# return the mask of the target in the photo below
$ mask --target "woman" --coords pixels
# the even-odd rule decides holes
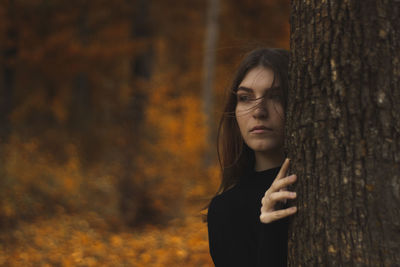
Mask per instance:
[[[284,145],[284,123],[288,82],[288,52],[281,49],[258,49],[248,54],[239,67],[233,82],[222,119],[220,123],[218,153],[222,170],[222,180],[218,193],[211,201],[207,216],[209,236],[210,253],[214,262],[217,267],[231,267],[240,266],[244,267],[263,266],[286,266],[287,248],[287,217],[296,212],[296,207],[287,208],[276,210],[275,205],[279,202],[285,202],[296,197],[295,192],[290,192],[285,189],[297,179],[295,175],[285,177],[288,169],[289,160],[285,160]]]

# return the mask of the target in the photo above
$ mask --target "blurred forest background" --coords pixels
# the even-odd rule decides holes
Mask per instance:
[[[7,266],[212,266],[208,251],[207,228],[201,217],[201,211],[216,191],[220,180],[215,148],[215,129],[222,110],[222,99],[240,59],[249,50],[261,46],[289,48],[289,0],[220,0],[214,20],[207,15],[216,1],[194,0],[1,0],[0,9],[0,124],[0,265]],[[216,46],[205,46],[210,29]],[[215,68],[211,66],[215,55]]]

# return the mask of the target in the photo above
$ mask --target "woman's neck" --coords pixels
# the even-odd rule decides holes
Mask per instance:
[[[281,166],[285,158],[283,151],[276,151],[267,153],[265,152],[256,152],[255,150],[255,165],[254,167],[255,171],[261,171]]]

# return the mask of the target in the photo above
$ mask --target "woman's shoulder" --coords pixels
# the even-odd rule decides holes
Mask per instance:
[[[213,197],[210,203],[208,212],[211,213],[215,212],[217,213],[226,211],[230,209],[236,203],[234,202],[240,201],[240,186],[238,185],[234,185],[234,186],[227,190]]]

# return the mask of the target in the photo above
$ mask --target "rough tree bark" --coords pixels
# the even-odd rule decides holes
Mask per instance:
[[[292,170],[300,177],[295,189],[298,193],[298,214],[293,217],[289,232],[289,266],[399,266],[400,261],[400,77],[400,0],[335,1],[331,0],[309,0],[299,1],[291,0],[291,55],[290,76],[291,81],[287,119],[287,145],[292,163]]]

